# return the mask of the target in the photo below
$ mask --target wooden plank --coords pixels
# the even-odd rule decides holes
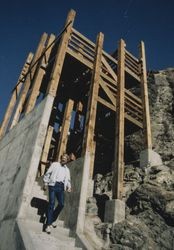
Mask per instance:
[[[117,65],[118,64],[118,60],[117,60],[113,57],[103,50],[102,53],[102,54],[112,61],[112,63],[113,63]]]
[[[96,53],[95,58],[94,66],[92,74],[91,84],[90,89],[90,93],[88,98],[88,102],[86,118],[84,136],[83,141],[82,154],[85,155],[88,151],[91,157],[91,162],[94,162],[92,158],[93,158],[95,154],[92,150],[93,149],[94,137],[95,126],[97,107],[97,103],[99,87],[100,77],[101,60],[102,56],[102,51],[104,36],[101,32],[97,37],[96,47],[95,52]],[[94,165],[90,165],[90,176],[92,179]]]
[[[30,79],[31,76],[34,76],[34,74],[36,70],[38,63],[36,65],[35,63],[41,55],[43,50],[45,46],[45,41],[46,43],[47,37],[48,36],[45,32],[41,37],[41,39],[39,43],[38,47],[32,61],[30,69],[31,68],[32,66],[31,75],[29,73],[27,76],[24,85],[24,87],[21,94],[20,99],[17,106],[16,111],[13,118],[10,129],[14,127],[17,124],[25,102],[27,95],[27,94],[29,90],[32,78]],[[32,67],[33,66],[34,64],[34,67]]]
[[[55,35],[51,34],[48,41],[46,48],[48,48],[45,53],[40,62],[39,68],[37,69],[34,80],[32,86],[32,88],[31,93],[26,105],[25,114],[27,114],[31,111],[32,111],[35,105],[37,98],[39,94],[40,87],[44,76],[45,74],[45,70],[41,67],[43,63],[46,63],[47,65],[50,55],[51,51],[54,45],[50,46],[50,44],[52,44],[55,39]],[[44,60],[46,59],[47,61]]]
[[[116,74],[111,67],[104,57],[102,55],[102,62],[105,66],[109,72],[110,74],[117,83],[117,75]]]
[[[130,113],[132,117],[133,117],[138,120],[143,120],[143,116],[141,111],[141,113],[133,108],[132,106],[127,106],[129,105],[125,104],[125,112]]]
[[[65,25],[65,27],[68,23],[69,25],[67,28],[66,32],[64,32],[60,41],[56,55],[56,56],[53,67],[48,86],[47,93],[55,97],[57,92],[58,87],[61,74],[63,66],[66,53],[71,33],[72,26],[75,18],[75,14],[76,14],[74,10],[71,10],[68,14]]]
[[[141,40],[139,52],[140,56],[140,64],[139,71],[140,69],[141,87],[142,102],[143,108],[143,125],[145,136],[145,147],[149,149],[152,149],[152,142],[151,127],[150,116],[149,103],[148,96],[147,77],[146,63],[145,52],[145,48],[143,40],[142,42]]]
[[[140,82],[140,77],[132,71],[127,67],[125,67],[125,71],[132,76],[138,81]]]
[[[41,160],[40,171],[39,175],[42,176],[46,173],[45,172],[46,164],[41,163],[43,162],[46,163],[48,158],[49,151],[52,137],[54,129],[52,126],[49,126],[47,132],[47,134],[45,140],[43,149],[41,157]]]
[[[33,54],[31,53],[29,53],[29,54],[24,65],[18,80],[16,86],[17,87],[13,90],[12,95],[10,100],[5,114],[1,125],[0,132],[0,139],[5,134],[8,127],[9,122],[11,117],[17,101],[19,95],[23,84],[23,80],[22,82],[21,80],[25,74],[28,70],[29,66],[30,65],[33,58]]]
[[[109,103],[100,97],[98,97],[98,102],[107,107],[113,111],[115,112],[116,111],[116,107],[113,105]],[[138,121],[134,118],[129,115],[125,112],[125,118],[129,120],[131,122],[138,126],[138,127],[143,128],[143,123],[142,123],[139,121]]]
[[[125,50],[125,52],[131,59],[132,57],[132,61],[133,59],[136,63],[137,62],[138,65],[139,61],[139,60],[127,50]]]
[[[142,104],[142,100],[138,97],[132,93],[132,92],[127,89],[125,89],[125,93],[126,97],[130,97],[130,100],[132,98],[133,99],[140,104]]]
[[[101,76],[114,85],[117,86],[117,82],[115,81],[110,77],[103,72],[101,72]]]
[[[116,86],[114,86],[109,83],[105,80],[102,81],[104,81],[106,86],[110,89],[114,91],[111,93],[115,94],[113,95],[116,96],[117,90]]]
[[[89,47],[93,47],[91,48],[95,50],[95,43],[94,43],[87,38],[75,29],[73,28],[72,27],[72,32],[80,38],[89,45],[91,46]]]
[[[91,149],[92,154],[90,164],[90,171],[89,176],[93,177],[91,176],[93,176],[93,171],[94,167],[92,166],[94,166],[95,156],[96,147],[96,143],[94,140],[92,143],[92,151]]]
[[[124,95],[125,91],[124,92],[125,86],[125,44],[124,40],[121,39],[119,43],[118,54],[118,79],[117,106],[117,114],[116,131],[115,146],[116,144],[115,153],[114,167],[113,180],[113,199],[122,199],[123,193],[123,185],[124,165],[124,137],[125,117],[125,99]]]
[[[100,97],[98,97],[97,101],[98,99],[98,103],[99,102],[103,105],[107,107],[115,112],[116,108],[116,105],[113,105],[108,102],[102,98]]]
[[[100,85],[104,91],[111,101],[113,105],[116,105],[116,98],[114,96],[112,91],[106,86],[105,82],[101,79],[100,80]]]
[[[72,50],[73,49],[67,48],[67,53],[78,60],[79,61],[88,67],[88,68],[93,69],[93,63],[86,59],[77,53]]]
[[[72,43],[71,41],[68,46],[69,47],[75,51],[77,53],[86,58],[88,58],[86,59],[92,62],[94,61],[94,57],[91,57],[89,54],[85,53],[84,49],[83,51],[81,47],[80,49],[80,47],[73,44]]]
[[[59,161],[62,154],[66,152],[66,148],[68,140],[68,134],[70,127],[70,125],[72,114],[74,103],[74,101],[70,99],[69,99],[66,104],[63,120],[62,125],[60,137],[58,144],[58,147],[56,156],[56,160],[58,160]]]
[[[135,74],[139,75],[139,69],[138,66],[140,65],[135,66],[137,65],[133,64],[130,60],[128,60],[125,62],[125,66],[132,70]]]
[[[125,118],[129,120],[129,121],[133,123],[142,129],[143,127],[143,123],[130,116],[130,115],[125,112]]]
[[[93,47],[87,45],[84,41],[80,39],[72,33],[71,37],[71,41],[75,42],[76,44],[80,46],[84,46],[86,51],[90,54],[92,55],[90,56],[94,56],[95,54],[95,48],[91,48]]]

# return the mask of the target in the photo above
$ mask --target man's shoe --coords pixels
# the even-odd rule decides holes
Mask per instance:
[[[49,226],[47,226],[45,230],[45,233],[46,231],[49,235],[51,232],[51,227]]]
[[[52,225],[53,228],[56,228],[57,227],[57,223],[55,222],[53,222]]]

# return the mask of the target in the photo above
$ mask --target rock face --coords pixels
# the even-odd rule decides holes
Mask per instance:
[[[174,69],[172,70],[161,71],[157,74],[154,75],[154,81],[150,81],[150,99],[152,119],[152,123],[153,143],[155,149],[162,157],[166,164],[170,165],[174,158],[174,101],[174,97],[173,99],[174,91]]]
[[[174,112],[174,69],[169,69],[167,70],[161,71],[153,73],[153,72],[149,73],[148,82],[149,97],[151,120],[152,133],[153,139],[153,143],[154,151],[158,152],[161,156],[164,163],[170,167],[174,168]],[[133,153],[133,160],[139,158],[139,152],[143,149],[142,140],[142,132],[138,132],[131,135],[127,136],[126,143]]]
[[[124,182],[125,180],[125,190],[124,199],[126,203],[126,221],[114,225],[95,220],[97,222],[94,226],[96,234],[96,240],[98,236],[105,243],[105,247],[98,249],[121,249],[125,250],[136,249],[150,249],[154,250],[167,249],[174,249],[174,171],[168,167],[163,165],[152,167],[145,171],[132,165],[128,165],[125,169]],[[100,175],[98,179],[96,175],[95,191],[94,189],[95,195],[96,201],[90,199],[90,203],[88,200],[88,206],[87,213],[93,211],[93,217],[96,217],[96,202],[97,200],[98,210],[98,214],[103,222],[103,214],[101,211],[104,207],[105,201],[113,196],[110,188],[108,189],[112,183],[112,173],[108,173],[105,177]]]
[[[94,191],[94,197],[97,202],[92,202],[94,206],[93,209],[87,209],[95,212],[94,216],[96,216],[96,204],[98,208],[98,215],[101,220],[94,225],[96,236],[106,243],[101,249],[130,250],[159,250],[166,249],[170,250],[174,249],[174,114],[174,69],[167,70],[149,74],[149,93],[153,140],[154,150],[159,153],[163,161],[162,165],[150,167],[144,170],[139,167],[136,161],[134,165],[130,164],[125,166],[124,181],[124,199],[126,203],[126,217],[125,221],[114,225],[103,222],[104,206],[106,200],[112,198],[112,172],[104,176],[100,174],[95,176]],[[127,147],[133,153],[132,160],[138,160],[139,154],[142,149],[142,136],[140,131],[126,138]]]

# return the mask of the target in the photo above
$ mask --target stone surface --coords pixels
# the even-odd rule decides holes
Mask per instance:
[[[104,223],[102,222],[94,226],[96,234],[101,240],[106,239],[107,245],[103,245],[103,249],[120,249],[124,250],[127,249],[131,250],[138,249],[153,249],[157,250],[166,249],[174,249],[173,231],[174,223],[174,170],[164,165],[150,166],[146,172],[141,168],[131,165],[125,165],[124,182],[125,197],[124,199],[126,203],[126,212],[125,221],[116,224]],[[107,180],[109,175],[112,179],[112,173],[108,174],[105,176],[97,176],[100,178],[95,178],[97,183],[94,183],[98,194],[95,195],[97,198],[107,194],[109,198],[112,196],[112,192],[109,193],[107,187],[108,186],[107,181],[112,184],[111,179]],[[99,215],[99,209],[98,211],[98,217]],[[107,231],[109,232],[107,237]]]
[[[146,149],[140,152],[140,167],[143,168],[147,168],[155,166],[159,166],[163,164],[161,158],[159,154],[150,149]]]
[[[110,223],[118,223],[123,221],[124,219],[125,221],[125,202],[121,200],[117,199],[114,199],[106,201],[105,208],[105,214],[104,221]]]

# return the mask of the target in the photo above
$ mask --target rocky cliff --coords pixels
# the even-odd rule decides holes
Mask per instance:
[[[112,196],[111,190],[112,182],[112,172],[104,176],[99,174],[95,176],[95,198],[88,200],[87,209],[87,218],[93,222],[93,226],[97,239],[100,243],[101,249],[132,250],[140,249],[141,250],[158,250],[166,249],[170,250],[174,249],[174,114],[174,69],[169,69],[161,71],[149,73],[148,82],[153,141],[153,148],[161,157],[163,161],[162,165],[153,167],[143,170],[140,166],[133,164],[126,165],[124,174],[125,188],[124,198],[126,203],[126,221],[113,225],[114,224],[103,223],[104,207],[105,201]],[[126,138],[127,148],[133,152],[132,159],[138,160],[139,154],[142,149],[142,138],[140,132],[131,135]]]

